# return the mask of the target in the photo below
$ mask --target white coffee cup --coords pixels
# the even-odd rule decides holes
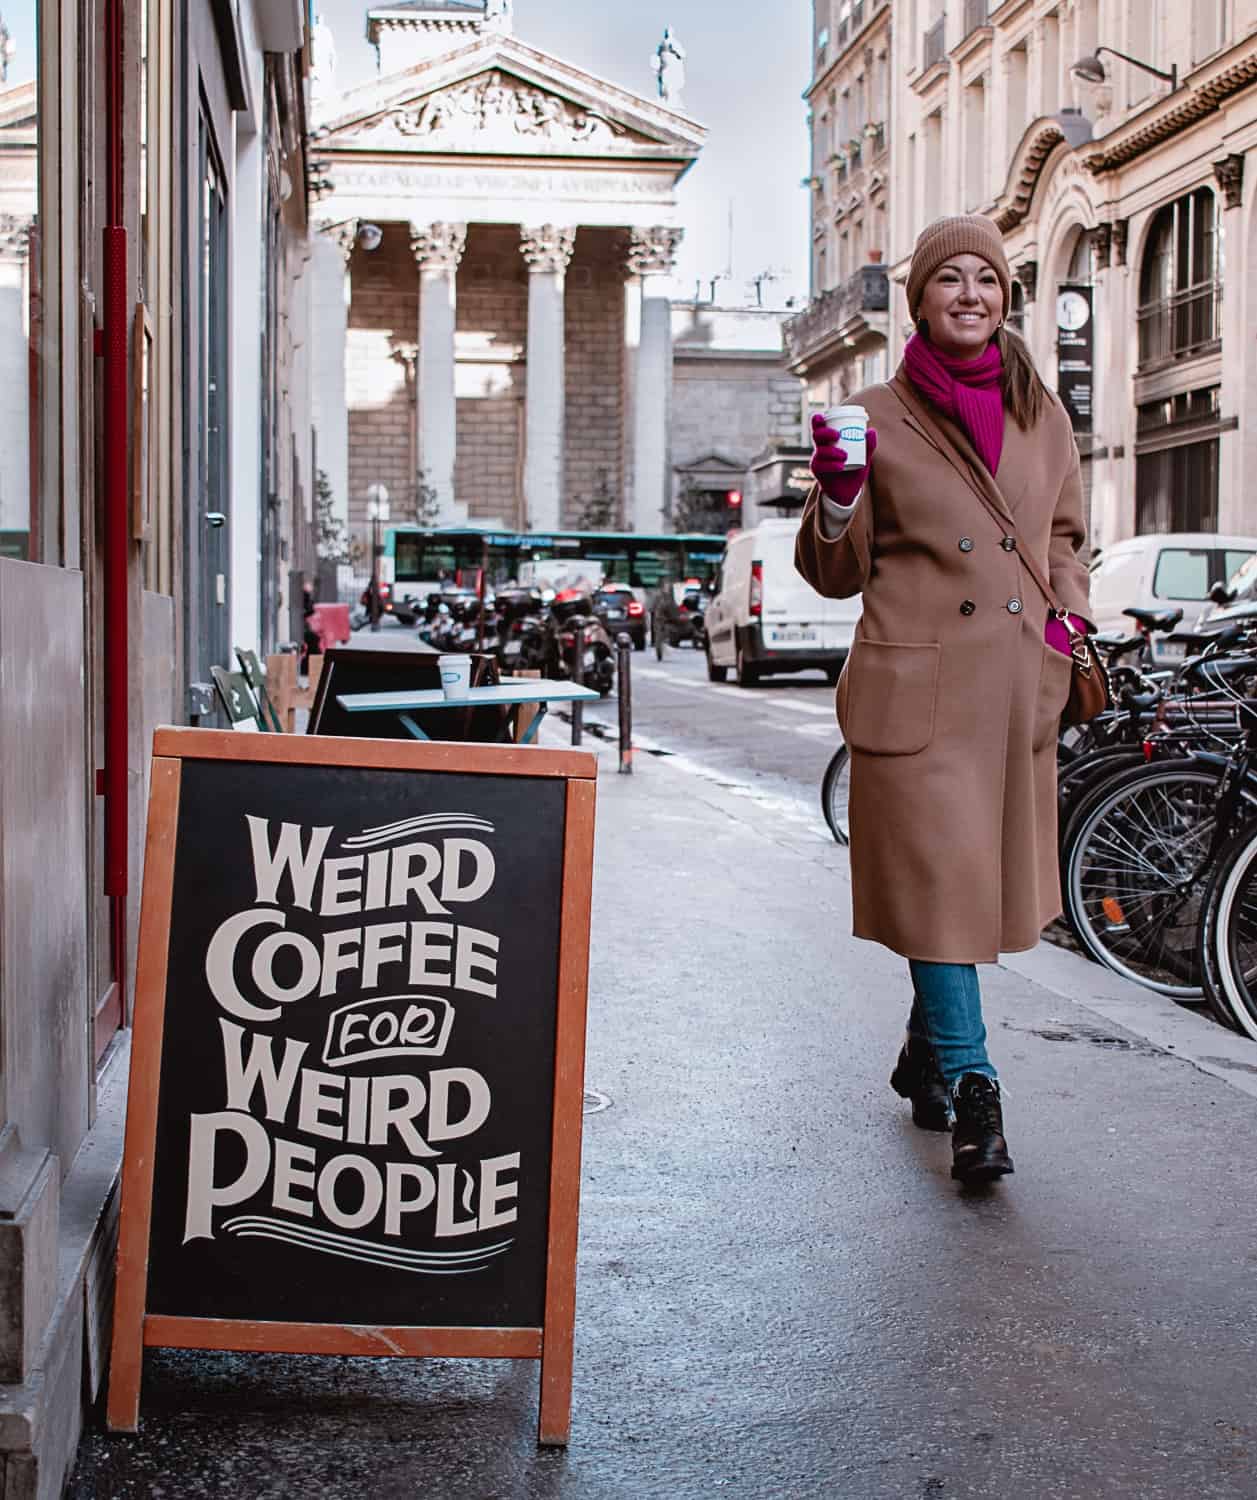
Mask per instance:
[[[439,656],[439,667],[443,692],[447,699],[465,699],[470,691],[472,660],[469,655],[453,654]]]
[[[849,404],[830,409],[824,413],[825,424],[839,433],[838,445],[846,454],[845,468],[863,468],[867,463],[867,442],[868,412],[862,405]]]

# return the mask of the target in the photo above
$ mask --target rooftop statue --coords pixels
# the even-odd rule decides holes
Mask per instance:
[[[672,108],[680,110],[683,106],[683,93],[685,82],[685,51],[673,34],[670,27],[665,27],[664,35],[652,59],[652,69],[657,75],[658,93],[661,100]]]

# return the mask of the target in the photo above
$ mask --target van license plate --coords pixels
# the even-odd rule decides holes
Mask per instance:
[[[776,645],[796,644],[819,645],[818,631],[804,627],[775,627],[769,631],[769,643]]]

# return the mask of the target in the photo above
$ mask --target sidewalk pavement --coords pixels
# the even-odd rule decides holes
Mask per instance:
[[[710,1494],[787,1500],[897,1500],[901,1497],[1178,1500],[1187,1493],[1225,1500],[1256,1495],[1252,1386],[1257,1370],[1257,1207],[1251,1185],[1257,1136],[1257,1046],[1049,947],[982,971],[992,1050],[1007,1086],[1007,1126],[1018,1174],[995,1188],[967,1194],[951,1182],[948,1138],[919,1133],[886,1085],[910,995],[904,962],[850,936],[847,856],[792,805],[774,804],[672,757],[640,756],[633,777],[616,775],[614,745],[602,748],[587,1081],[597,1111],[587,1114],[572,1444],[564,1453],[535,1448],[536,1374],[532,1363],[367,1361],[153,1351],[146,1358],[142,1430],[136,1438],[85,1437],[70,1496],[407,1497],[465,1500],[682,1500]],[[565,743],[565,726],[547,723],[547,743]]]

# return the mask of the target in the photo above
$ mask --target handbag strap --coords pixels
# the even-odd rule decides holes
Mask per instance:
[[[1053,613],[1062,620],[1067,619],[1067,612],[1057,602],[1053,591],[1035,561],[1017,545],[1017,556],[1043,595]],[[997,508],[975,480],[969,460],[965,459],[965,478],[975,495],[998,523],[1005,535],[1012,537],[1015,543],[1019,543],[1014,523]],[[948,443],[947,437],[935,424],[927,412],[916,413],[891,382],[887,385],[910,417],[930,429],[929,434],[940,444]]]

